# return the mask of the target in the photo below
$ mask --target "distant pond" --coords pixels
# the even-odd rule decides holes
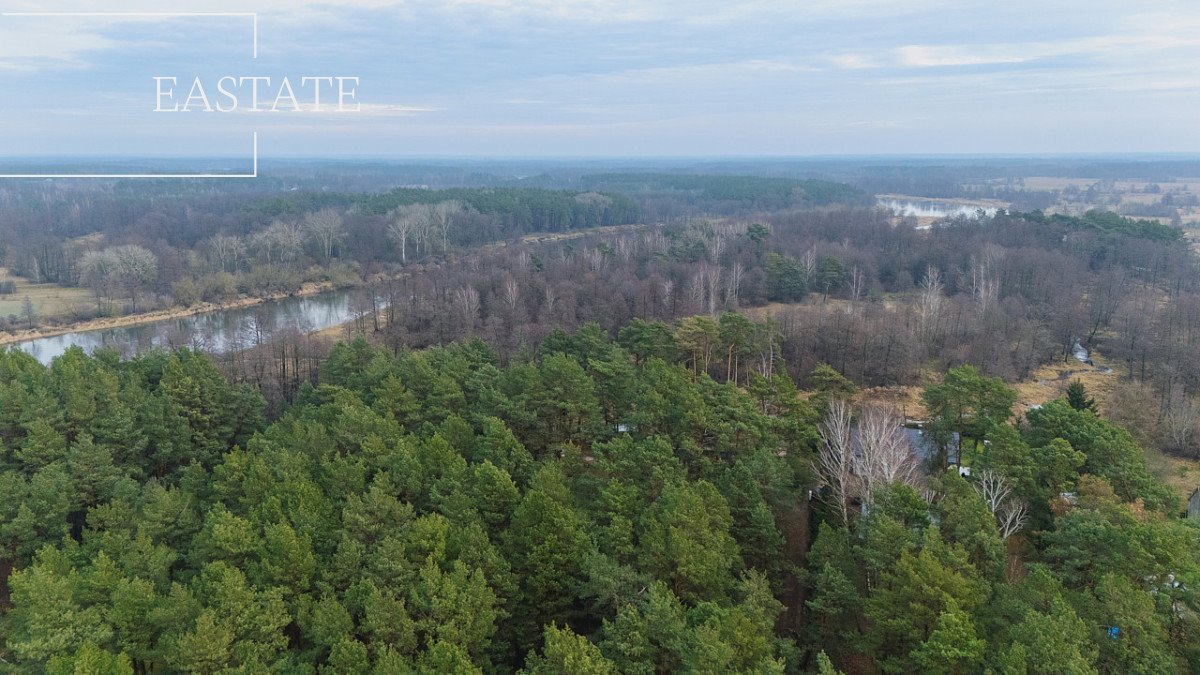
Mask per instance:
[[[987,216],[993,216],[997,211],[996,207],[966,204],[935,200],[913,199],[879,198],[877,204],[892,211],[902,217],[931,218],[946,218],[957,217],[976,218],[981,210]]]

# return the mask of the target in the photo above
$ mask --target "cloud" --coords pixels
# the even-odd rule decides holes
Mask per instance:
[[[1125,35],[1097,36],[1052,42],[966,45],[907,45],[895,50],[896,60],[902,66],[915,68],[946,67],[1005,64],[1016,64],[1061,57],[1076,56],[1126,60],[1135,55],[1146,55],[1150,52],[1200,47],[1200,37],[1162,35],[1130,34]]]
[[[1047,54],[1035,54],[1023,49],[1021,45],[986,45],[969,47],[957,46],[907,45],[896,50],[896,59],[901,66],[917,68],[967,66],[990,64],[1005,64],[1020,63],[1042,57]]]
[[[260,13],[260,60],[248,60],[248,21],[91,19],[69,20],[0,19],[0,86],[16,86],[22,97],[6,100],[0,113],[0,146],[7,146],[12,134],[54,124],[29,111],[89,103],[96,119],[86,138],[149,136],[149,125],[163,125],[170,139],[193,136],[201,149],[208,130],[235,123],[226,117],[165,119],[132,114],[153,106],[152,74],[211,79],[222,74],[303,75],[361,75],[363,113],[279,114],[262,118],[281,148],[287,139],[310,153],[323,146],[371,154],[394,148],[436,154],[443,147],[465,152],[625,153],[795,152],[949,151],[991,142],[999,151],[1037,140],[1102,149],[1143,136],[1124,130],[1135,109],[1177,120],[1200,113],[1195,63],[1200,63],[1200,17],[1192,0],[1058,0],[1013,0],[1001,6],[992,0],[749,0],[733,3],[723,0],[205,0],[203,11]],[[160,0],[55,0],[55,11],[165,11]],[[1200,149],[1197,126],[1173,123],[1160,134],[1180,139],[1179,149]],[[45,0],[6,0],[2,11],[45,11]],[[236,125],[259,124],[251,115],[236,115]]]
[[[350,121],[357,119],[374,118],[408,117],[442,111],[439,107],[399,104],[369,103],[360,103],[358,108],[351,108],[349,103],[346,109],[340,111],[336,104],[323,101],[321,107],[317,108],[313,103],[299,102],[299,111],[289,104],[281,104],[279,111],[269,113],[270,101],[268,96],[268,100],[260,101],[260,111],[252,111],[247,107],[240,107],[231,113],[257,118],[269,123],[283,118],[296,119],[323,119],[333,117],[344,118]],[[197,112],[188,114],[210,114]]]
[[[43,20],[20,17],[0,16],[0,69],[13,70],[34,70],[46,68],[77,68],[86,65],[83,55],[89,52],[118,48],[117,43],[98,34],[92,30],[70,26],[47,29]]]
[[[878,67],[878,63],[875,58],[861,53],[845,53],[829,56],[827,60],[835,68],[847,70],[858,70]]]

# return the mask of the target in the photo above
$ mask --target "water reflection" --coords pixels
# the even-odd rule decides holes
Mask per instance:
[[[930,200],[914,200],[880,199],[877,205],[891,210],[899,216],[904,217],[929,218],[944,218],[959,217],[974,218],[978,217],[980,212],[989,217],[996,214],[998,208],[976,205],[960,204]]]
[[[89,353],[100,346],[114,347],[126,357],[156,348],[170,349],[187,346],[211,353],[224,353],[264,344],[271,341],[273,335],[284,331],[314,332],[349,322],[365,313],[359,300],[371,291],[352,289],[305,297],[293,297],[252,306],[218,311],[135,326],[75,332],[18,343],[17,347],[46,364],[73,346],[79,346]]]

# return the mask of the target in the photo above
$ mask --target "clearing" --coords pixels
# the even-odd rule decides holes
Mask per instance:
[[[50,283],[38,284],[30,283],[27,279],[9,274],[8,269],[0,268],[0,282],[11,281],[16,284],[16,293],[0,296],[0,317],[21,316],[23,309],[23,301],[27,297],[33,301],[38,320],[66,318],[72,315],[77,307],[84,308],[94,301],[88,289],[65,287]]]

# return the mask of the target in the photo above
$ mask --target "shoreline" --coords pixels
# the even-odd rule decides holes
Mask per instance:
[[[282,300],[291,297],[308,297],[342,289],[328,281],[322,282],[305,282],[296,292],[271,294],[266,296],[242,296],[226,302],[202,302],[186,307],[176,305],[163,309],[117,317],[97,318],[61,326],[46,327],[12,333],[0,330],[0,348],[33,340],[60,336],[72,333],[124,328],[226,310],[246,308],[267,302]],[[494,241],[474,249],[468,249],[457,254],[491,251],[514,244],[531,246],[593,235],[615,234],[621,231],[646,227],[645,223],[633,223],[550,233],[530,233],[513,240]],[[379,273],[350,287],[363,287],[391,280],[397,280],[407,275],[407,270],[391,273]]]
[[[240,296],[236,299],[224,302],[202,302],[186,307],[175,305],[169,308],[116,317],[97,318],[64,326],[41,328],[13,333],[0,330],[0,348],[39,339],[55,337],[72,333],[125,328],[175,319],[180,319],[212,312],[244,308],[292,297],[308,297],[338,290],[332,282],[306,282],[297,291],[289,293],[279,293],[263,296]]]

